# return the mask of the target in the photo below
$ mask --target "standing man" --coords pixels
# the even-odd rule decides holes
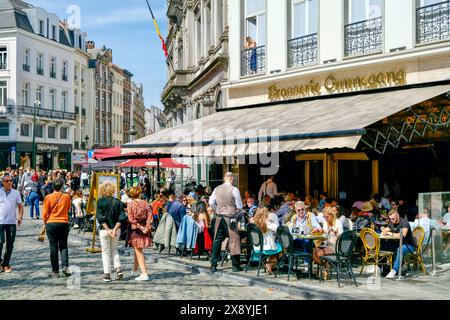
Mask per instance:
[[[244,270],[240,266],[240,256],[241,252],[240,245],[240,238],[237,223],[238,217],[240,216],[243,206],[239,190],[233,186],[234,177],[231,172],[227,172],[224,177],[224,183],[216,188],[211,195],[209,202],[210,206],[216,210],[216,217],[213,222],[214,238],[211,261],[211,271],[216,273],[222,242],[227,238],[229,238],[229,243],[233,272],[236,272]]]
[[[12,179],[9,174],[5,174],[2,178],[2,183],[3,187],[0,190],[0,259],[1,265],[0,272],[3,271],[9,273],[13,271],[10,265],[10,260],[12,255],[16,233],[16,227],[21,225],[23,217],[23,208],[20,195],[17,190],[12,189]],[[2,260],[3,246],[6,241],[6,250]],[[19,216],[16,222],[16,205],[19,209]]]
[[[82,188],[85,189],[88,187],[89,183],[89,179],[88,175],[84,170],[81,174],[81,178]]]
[[[258,200],[260,204],[263,197],[263,196],[267,195],[269,196],[271,200],[275,198],[275,196],[278,192],[277,190],[277,186],[274,181],[274,176],[270,176],[268,180],[261,185],[258,195]]]

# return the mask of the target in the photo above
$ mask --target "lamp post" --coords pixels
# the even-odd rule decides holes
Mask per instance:
[[[130,142],[134,141],[134,137],[137,135],[137,131],[135,130],[134,126],[132,126],[129,133],[130,137]],[[130,173],[131,177],[130,182],[131,180],[130,187],[131,189],[134,185],[133,168],[134,167],[130,167]]]
[[[35,128],[36,116],[36,112],[37,106],[38,106],[42,103],[38,100],[37,99],[34,103],[33,112],[33,120],[32,139],[32,155],[31,164],[33,169],[36,169],[36,162],[35,143]]]

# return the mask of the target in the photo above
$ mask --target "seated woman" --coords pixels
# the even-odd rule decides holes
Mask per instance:
[[[269,216],[269,212],[267,208],[259,208],[256,212],[254,219],[254,224],[260,229],[263,234],[263,254],[268,255],[269,257],[266,262],[266,268],[269,274],[273,274],[273,264],[277,262],[277,258],[282,250],[281,244],[275,242],[275,234],[279,224],[272,222]],[[259,253],[260,247],[254,247],[255,251]]]
[[[336,217],[335,211],[330,207],[326,207],[323,211],[325,221],[323,228],[324,234],[328,238],[321,246],[314,248],[313,253],[313,259],[316,264],[321,264],[321,257],[325,255],[331,255],[335,254],[335,246],[338,238],[343,232],[343,227],[341,222]],[[327,277],[327,271],[324,272],[324,279],[328,278]]]

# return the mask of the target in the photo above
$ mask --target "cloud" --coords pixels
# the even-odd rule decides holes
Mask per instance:
[[[116,25],[133,23],[150,22],[151,18],[150,12],[146,6],[140,7],[126,8],[116,9],[111,11],[105,14],[93,17],[85,16],[87,17],[82,16],[83,27],[95,27]],[[161,25],[162,21],[166,19],[166,12],[164,8],[158,9],[153,11],[158,24]]]

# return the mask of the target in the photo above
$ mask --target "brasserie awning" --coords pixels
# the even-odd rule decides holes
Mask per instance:
[[[450,91],[449,81],[417,87],[409,86],[392,90],[376,90],[359,94],[342,95],[285,103],[276,103],[257,107],[233,109],[217,113],[173,128],[166,129],[124,145],[122,153],[144,152],[191,156],[232,156],[321,149],[348,148],[355,149],[368,126],[405,109],[444,93]]]

